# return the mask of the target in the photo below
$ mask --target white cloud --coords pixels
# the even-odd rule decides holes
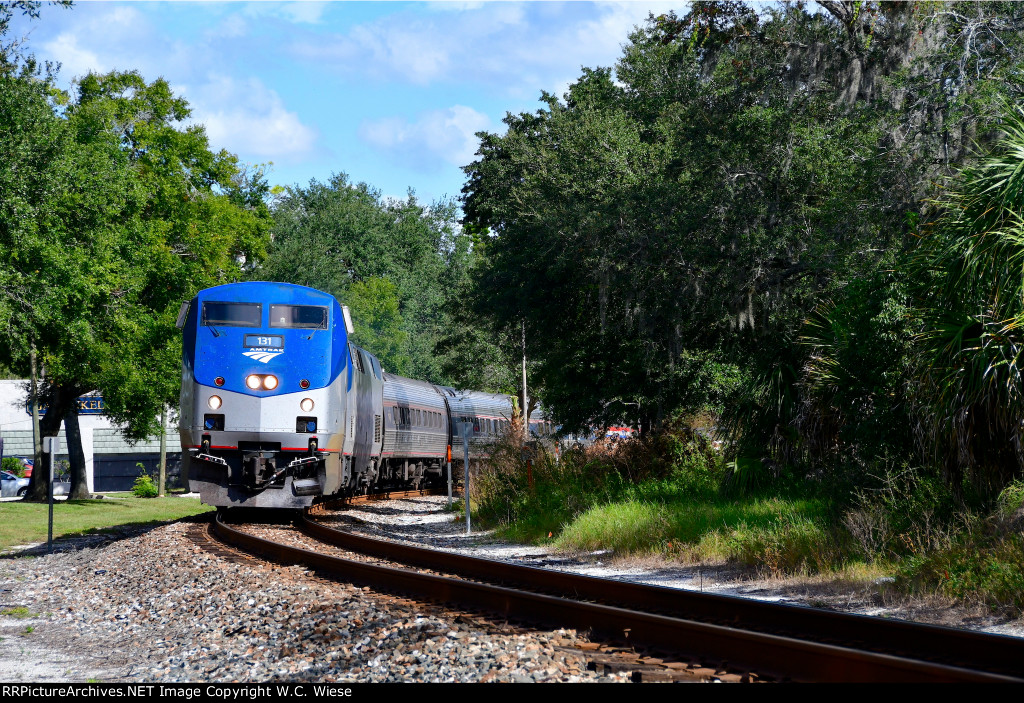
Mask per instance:
[[[262,17],[267,16],[284,18],[288,21],[299,24],[317,24],[322,21],[324,12],[329,3],[305,0],[300,2],[268,2],[264,1],[247,3],[242,11],[249,17]]]
[[[364,25],[354,28],[352,32],[352,40],[356,46],[342,48],[343,53],[357,60],[360,54],[367,54],[371,66],[390,67],[400,70],[405,78],[416,84],[425,85],[449,72],[451,55],[444,45],[436,42],[432,36],[419,25],[396,27],[385,33]]]
[[[493,3],[443,3],[425,6],[435,12],[402,10],[353,27],[344,34],[311,35],[293,43],[291,50],[298,58],[331,64],[340,78],[360,73],[382,81],[404,81],[426,86],[440,82],[485,84],[502,93],[519,97],[534,97],[543,89],[551,91],[565,84],[567,76],[578,76],[581,66],[612,66],[633,27],[642,24],[650,12],[664,12],[676,5],[658,2],[576,3]]]
[[[254,78],[240,80],[224,75],[210,75],[204,83],[192,86],[188,96],[193,110],[192,121],[205,125],[211,146],[276,162],[293,162],[311,153],[319,136],[316,129],[303,124],[296,112],[287,110],[279,95]]]
[[[244,39],[251,30],[252,19],[244,12],[223,13],[216,8],[204,18],[212,19],[209,30],[197,32],[193,39],[171,37],[134,6],[86,3],[79,14],[65,18],[64,26],[41,46],[47,54],[63,64],[60,75],[65,82],[82,77],[90,71],[139,70],[148,82],[162,76],[170,80],[176,95],[184,97],[193,109],[190,123],[204,123],[212,148],[223,148],[251,159],[290,163],[311,153],[320,136],[317,130],[303,123],[296,111],[289,110],[279,95],[257,78],[208,72],[210,66],[229,62],[224,40]],[[266,13],[314,18],[322,12],[322,3],[300,3],[312,7],[290,8],[287,4],[267,3]]]
[[[91,71],[102,72],[109,70],[96,53],[80,46],[78,37],[70,32],[64,32],[43,45],[48,54],[53,55],[61,65],[61,75],[72,78],[82,78]]]
[[[456,105],[449,108],[422,113],[415,122],[396,117],[364,122],[360,128],[360,137],[369,144],[406,166],[422,171],[436,171],[443,162],[457,166],[468,164],[473,160],[479,141],[475,133],[489,128],[492,122],[486,115],[464,105]]]
[[[103,73],[115,70],[139,70],[149,81],[165,74],[168,66],[187,67],[197,60],[194,49],[172,40],[150,23],[145,15],[132,6],[87,3],[83,8],[76,7],[73,14],[55,16],[60,22],[60,30],[54,33],[51,39],[40,43],[46,54],[61,63],[60,79],[69,83],[91,72]]]
[[[214,28],[207,32],[207,36],[214,41],[226,39],[232,39],[246,36],[250,29],[249,23],[241,14],[233,14],[228,16]]]

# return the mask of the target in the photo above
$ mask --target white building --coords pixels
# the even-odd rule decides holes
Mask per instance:
[[[132,446],[102,412],[102,399],[97,393],[79,397],[79,422],[86,462],[88,490],[93,493],[130,490],[136,477],[141,475],[140,462],[150,475],[155,476],[159,460],[159,434]],[[0,380],[0,437],[3,441],[3,456],[33,457],[33,437],[32,420],[28,403],[28,382],[21,380]],[[177,476],[180,464],[180,443],[175,418],[168,416],[166,435],[168,486],[174,485],[172,478]],[[65,430],[62,422],[60,433],[62,454],[58,454],[58,461],[67,459],[67,446]]]

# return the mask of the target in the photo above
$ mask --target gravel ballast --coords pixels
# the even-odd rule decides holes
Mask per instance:
[[[0,564],[0,681],[232,682],[307,681],[370,682],[421,681],[427,682],[526,681],[567,682],[628,680],[628,673],[601,675],[587,670],[587,660],[574,647],[578,639],[573,631],[525,631],[469,613],[448,612],[436,605],[419,603],[316,577],[301,567],[275,567],[250,558],[230,560],[201,546],[201,525],[182,521],[123,538],[43,556],[5,555]]]
[[[209,545],[204,517],[145,530],[122,529],[120,533],[61,542],[57,554],[45,555],[45,545],[0,556],[0,682],[244,682],[300,681],[345,682],[617,682],[630,680],[630,671],[593,665],[596,645],[574,631],[537,631],[509,626],[473,613],[456,612],[316,576],[301,567],[279,567]],[[369,503],[319,517],[325,521],[373,536],[485,557],[575,571],[603,577],[822,606],[1019,635],[1020,622],[999,622],[986,615],[941,605],[882,606],[871,592],[842,593],[749,578],[721,578],[722,571],[676,564],[624,564],[606,554],[556,555],[543,548],[503,543],[476,529],[470,536],[438,496]],[[685,680],[727,680],[723,673],[691,663]],[[286,528],[267,526],[268,536]]]

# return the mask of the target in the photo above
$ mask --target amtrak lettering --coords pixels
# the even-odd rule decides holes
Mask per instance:
[[[243,355],[247,357],[263,363],[267,363],[284,352],[278,351],[271,351],[263,349],[254,349],[243,353]]]

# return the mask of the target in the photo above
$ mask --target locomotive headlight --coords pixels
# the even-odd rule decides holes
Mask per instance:
[[[210,408],[215,410],[220,408],[222,404],[222,400],[219,396],[215,395],[211,395],[208,400],[208,405]]]
[[[254,390],[260,388],[262,382],[259,376],[255,375],[251,375],[246,378],[246,385],[249,389]]]
[[[303,411],[307,412],[311,411],[314,407],[314,401],[309,398],[305,398],[300,401],[300,407]]]
[[[268,375],[263,378],[263,385],[265,389],[270,390],[274,390],[278,385],[278,379],[272,375]]]

